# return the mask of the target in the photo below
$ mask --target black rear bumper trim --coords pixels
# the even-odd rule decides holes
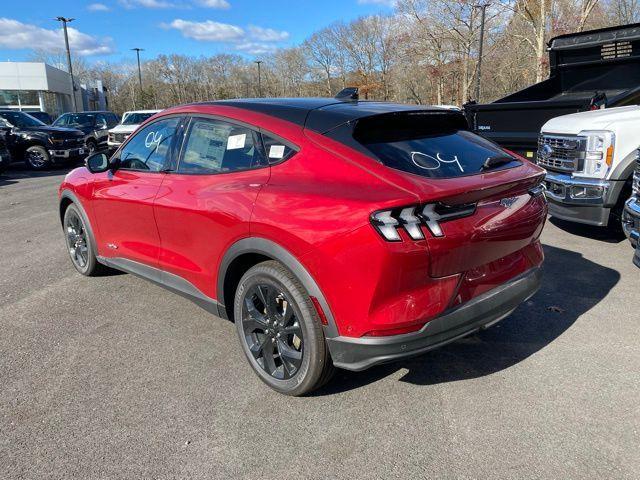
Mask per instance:
[[[542,272],[540,268],[533,268],[514,278],[508,282],[487,292],[461,305],[428,322],[419,332],[385,337],[363,337],[357,338],[340,336],[327,339],[328,344],[334,365],[347,370],[360,371],[375,365],[389,362],[421,354],[463,337],[480,329],[489,327],[509,315],[522,303],[535,294],[541,285]]]

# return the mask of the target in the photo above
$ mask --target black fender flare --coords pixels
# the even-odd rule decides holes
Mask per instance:
[[[339,335],[335,320],[328,303],[320,288],[311,275],[295,256],[283,247],[273,241],[260,237],[249,237],[240,240],[231,245],[225,253],[219,267],[217,286],[217,295],[219,303],[224,301],[224,281],[230,264],[241,255],[249,253],[255,253],[264,255],[280,262],[295,275],[305,288],[309,294],[317,299],[327,319],[328,325],[324,326],[325,336],[331,338]]]

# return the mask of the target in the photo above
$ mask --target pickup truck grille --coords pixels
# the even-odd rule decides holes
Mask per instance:
[[[63,144],[65,147],[72,148],[78,148],[83,146],[84,144],[84,137],[78,137],[74,138],[69,138],[65,139]]]
[[[130,134],[120,133],[113,133],[109,134],[109,139],[111,142],[118,143],[123,143]]]
[[[581,162],[584,158],[585,154],[585,145],[583,140],[577,137],[561,136],[541,135],[538,142],[537,163],[545,169],[562,172],[573,172],[578,170],[581,166]]]

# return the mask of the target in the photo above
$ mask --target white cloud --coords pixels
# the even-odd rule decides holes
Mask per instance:
[[[31,24],[27,24],[8,18],[0,18],[0,30],[2,34],[0,38],[0,48],[15,50],[21,50],[27,48],[40,50],[50,53],[57,53],[64,50],[64,39],[62,29],[49,30]],[[84,56],[93,55],[108,54],[113,52],[112,39],[108,37],[99,39],[81,32],[69,25],[68,30],[70,47],[73,54]]]
[[[200,41],[221,42],[231,44],[231,47],[238,51],[254,55],[261,55],[274,52],[278,49],[278,43],[286,40],[290,37],[288,32],[250,25],[245,29],[238,26],[209,20],[198,22],[179,19],[174,19],[171,23],[159,25],[163,28],[179,30],[184,37]]]
[[[255,26],[248,26],[249,34],[253,39],[264,42],[270,42],[283,41],[289,39],[289,33],[285,31],[278,31],[270,28],[266,28]]]
[[[110,9],[107,5],[100,3],[92,3],[87,6],[87,10],[97,12],[106,12],[110,10]]]
[[[183,36],[201,41],[239,41],[243,39],[246,34],[242,28],[232,25],[209,20],[201,22],[196,22],[179,19],[175,19],[168,25],[161,25],[165,28],[172,28],[181,32]]]
[[[140,7],[145,8],[162,9],[169,8],[173,8],[177,6],[175,3],[169,1],[163,0],[119,0],[119,3],[126,8],[130,9]]]
[[[275,52],[278,48],[276,45],[272,44],[257,42],[243,42],[235,45],[235,49],[249,54],[256,55],[261,55]]]
[[[226,0],[197,0],[196,3],[203,7],[217,9],[223,9],[225,10],[230,8],[230,3]]]

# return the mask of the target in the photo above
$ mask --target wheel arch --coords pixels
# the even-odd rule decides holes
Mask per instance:
[[[25,154],[28,149],[35,146],[41,147],[48,151],[47,146],[45,141],[39,138],[30,138],[27,140],[18,144],[15,144],[13,148],[15,149],[17,155],[18,155],[22,158]]]
[[[259,237],[250,237],[238,241],[229,247],[221,261],[218,273],[217,290],[217,296],[220,303],[220,314],[226,314],[228,318],[233,319],[233,301],[236,288],[243,274],[253,266],[264,261],[273,260],[278,261],[294,275],[298,278],[309,294],[317,299],[327,319],[328,324],[324,326],[325,334],[328,338],[338,336],[338,330],[329,305],[319,286],[308,271],[297,258],[282,246],[270,240]]]
[[[93,245],[97,256],[98,252],[97,245],[91,223],[82,204],[76,195],[71,190],[63,190],[60,196],[59,205],[59,212],[61,224],[64,229],[64,216],[67,209],[71,204],[75,205],[82,217],[89,234],[89,239]]]

